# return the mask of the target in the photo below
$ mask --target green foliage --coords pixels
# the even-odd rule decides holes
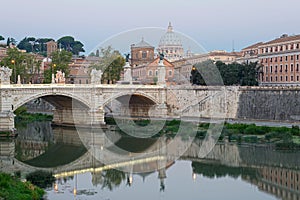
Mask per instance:
[[[0,65],[5,66],[7,66],[13,70],[12,72],[11,81],[16,83],[17,79],[17,75],[20,75],[22,83],[26,83],[31,82],[34,76],[34,75],[39,73],[41,61],[38,60],[31,54],[21,52],[16,48],[9,48],[7,51],[7,55],[4,57],[0,63]]]
[[[298,149],[296,150],[300,149],[300,145],[295,143],[291,141],[284,141],[282,142],[276,143],[276,149],[281,150],[293,150]]]
[[[222,77],[221,76],[219,70],[213,61],[209,60],[202,62],[195,65],[192,70],[191,73],[191,83],[197,85],[210,85],[208,86],[215,85],[223,85]]]
[[[204,163],[192,162],[192,166],[193,170],[194,173],[201,174],[205,177],[211,178],[220,177],[224,177],[229,176],[235,178],[236,178],[243,175],[249,177],[254,180],[257,179],[257,175],[256,170],[251,168],[245,167],[229,167],[224,165],[218,164]]]
[[[123,181],[124,181],[126,177],[124,172],[114,169],[110,169],[102,172],[102,177],[104,178],[102,186],[102,189],[107,188],[111,191],[115,188],[119,186],[122,182]]]
[[[62,51],[56,51],[51,54],[52,59],[51,68],[47,70],[45,70],[44,75],[44,82],[47,83],[51,83],[52,78],[52,74],[53,74],[57,73],[55,72],[60,70],[65,73],[66,78],[67,77],[69,73],[69,66],[68,66],[71,61],[72,57],[72,53],[65,50],[60,50]]]
[[[17,200],[21,199],[24,200],[38,200],[42,198],[45,192],[41,189],[35,186],[28,182],[22,183],[24,182],[22,182],[16,178],[12,177],[8,174],[0,173],[0,199]]]
[[[65,36],[56,41],[58,42],[57,43],[63,48],[63,49],[69,52],[72,52],[73,55],[79,55],[80,52],[85,52],[85,50],[83,48],[84,45],[79,41],[77,41],[71,36]]]
[[[26,176],[26,180],[37,186],[41,188],[45,188],[53,186],[52,185],[54,181],[55,183],[55,178],[52,174],[51,172],[43,171],[39,170],[31,173]]]
[[[196,64],[194,68],[192,69],[191,74],[191,83],[197,85],[245,85],[249,86],[258,85],[257,78],[258,70],[257,63],[243,64],[234,63],[230,64],[226,64],[222,62],[218,61],[214,65],[213,61],[204,61],[204,62]]]
[[[26,50],[26,52],[32,52],[40,54],[45,56],[47,54],[46,43],[53,40],[54,39],[48,38],[41,38],[37,39],[33,37],[26,37],[22,39],[17,46],[19,49]]]
[[[20,123],[20,122],[26,124],[35,121],[52,121],[53,117],[52,115],[48,115],[39,113],[27,113],[27,110],[25,106],[22,106],[15,110],[14,114],[16,115],[15,120],[15,122]]]
[[[121,54],[110,46],[108,46],[108,47],[100,49],[100,62],[90,66],[90,70],[94,68],[98,70],[101,69],[103,73],[102,79],[102,83],[113,83],[119,80],[120,80],[120,76],[122,71],[125,64],[125,60]]]
[[[27,113],[27,108],[24,106],[22,106],[20,107],[14,111],[14,114],[17,116],[23,115]]]
[[[0,41],[5,40],[5,38],[4,37],[0,35]]]

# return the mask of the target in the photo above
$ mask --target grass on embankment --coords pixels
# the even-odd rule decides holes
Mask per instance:
[[[279,127],[257,126],[254,124],[233,124],[225,123],[221,134],[218,140],[221,142],[226,140],[230,142],[235,142],[239,144],[244,143],[274,144],[275,144],[277,149],[300,149],[300,130],[298,126],[293,126],[292,128],[284,127]],[[176,135],[182,121],[176,120],[166,121],[166,122],[162,130],[153,137],[157,137],[166,134],[171,137]],[[198,127],[196,137],[200,139],[204,139],[206,135],[210,125],[209,123],[201,123]],[[134,122],[140,126],[146,126],[151,122],[148,120],[138,120]],[[116,125],[115,121],[111,117],[106,119],[107,124]],[[193,131],[191,130],[186,130],[186,136],[188,137]],[[189,122],[185,122],[185,127],[187,127]]]
[[[16,177],[14,177],[4,173],[0,173],[0,199],[15,200],[21,200],[19,199],[26,200],[37,200],[42,199],[42,198],[45,193],[43,190],[36,186],[35,186],[29,182],[22,182]]]
[[[15,122],[20,123],[28,123],[36,121],[52,121],[53,117],[52,115],[48,115],[39,113],[28,113],[26,107],[24,106],[22,106],[18,108],[14,113],[16,115],[15,120]]]

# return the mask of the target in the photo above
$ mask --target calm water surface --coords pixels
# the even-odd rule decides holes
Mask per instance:
[[[210,154],[205,158],[198,158],[199,147],[202,141],[195,139],[186,153],[178,159],[174,160],[177,155],[170,149],[162,151],[161,144],[169,142],[173,139],[138,139],[125,137],[115,132],[109,132],[110,141],[118,147],[107,147],[107,141],[98,138],[95,143],[103,148],[113,152],[121,152],[118,148],[125,150],[131,155],[142,152],[150,152],[158,148],[159,156],[150,154],[142,157],[138,163],[129,162],[125,160],[118,163],[122,163],[121,171],[111,168],[95,158],[92,151],[88,151],[85,142],[85,138],[78,134],[75,129],[65,128],[52,128],[50,124],[45,122],[35,122],[23,128],[19,128],[19,135],[16,140],[8,141],[1,141],[1,171],[7,172],[22,171],[23,178],[27,173],[40,169],[51,170],[56,177],[53,187],[47,188],[47,199],[53,200],[84,199],[106,200],[129,199],[142,199],[146,200],[161,199],[169,200],[180,199],[252,199],[300,199],[300,173],[299,169],[300,163],[300,152],[283,152],[276,151],[269,147],[255,146],[237,146],[233,144],[217,144]],[[189,143],[186,139],[175,141],[177,148],[182,148]]]

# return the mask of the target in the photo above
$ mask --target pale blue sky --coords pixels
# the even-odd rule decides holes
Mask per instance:
[[[183,33],[193,38],[207,50],[222,49],[231,51],[232,47],[232,41],[234,40],[236,50],[239,50],[249,45],[259,41],[264,41],[273,39],[285,33],[290,34],[300,34],[300,16],[299,12],[300,0],[253,0],[249,1],[237,0],[155,0],[148,1],[136,0],[106,0],[108,1],[97,0],[1,0],[0,4],[1,12],[0,27],[0,35],[6,37],[15,37],[19,42],[24,36],[49,37],[56,39],[65,35],[71,35],[85,44],[85,48],[88,52],[101,42],[113,35],[129,30],[142,27],[160,27],[166,29],[169,21],[171,21],[175,30]],[[137,38],[137,42],[141,39]]]

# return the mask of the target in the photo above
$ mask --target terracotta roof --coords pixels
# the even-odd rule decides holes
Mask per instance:
[[[144,41],[144,38],[142,38],[142,39],[139,43],[131,45],[132,48],[140,48],[144,47],[149,48],[155,48],[148,43]]]
[[[242,49],[242,50],[246,50],[251,49],[258,48],[259,46],[265,44],[263,42],[259,42],[255,44],[254,44]]]
[[[158,57],[147,66],[158,66],[158,65],[160,58]],[[164,57],[163,64],[166,66],[175,66],[173,64],[166,59]]]
[[[213,52],[209,52],[209,56],[238,56],[241,54],[238,52],[232,52],[218,51],[211,51]]]
[[[77,69],[79,68],[75,69],[77,68],[71,68],[70,71],[69,75],[78,76],[89,76],[88,71],[85,69],[81,68]]]
[[[263,44],[264,45],[268,45],[272,44],[281,43],[288,42],[296,40],[300,40],[300,35],[294,35],[292,36],[283,36],[279,38],[272,40]]]

